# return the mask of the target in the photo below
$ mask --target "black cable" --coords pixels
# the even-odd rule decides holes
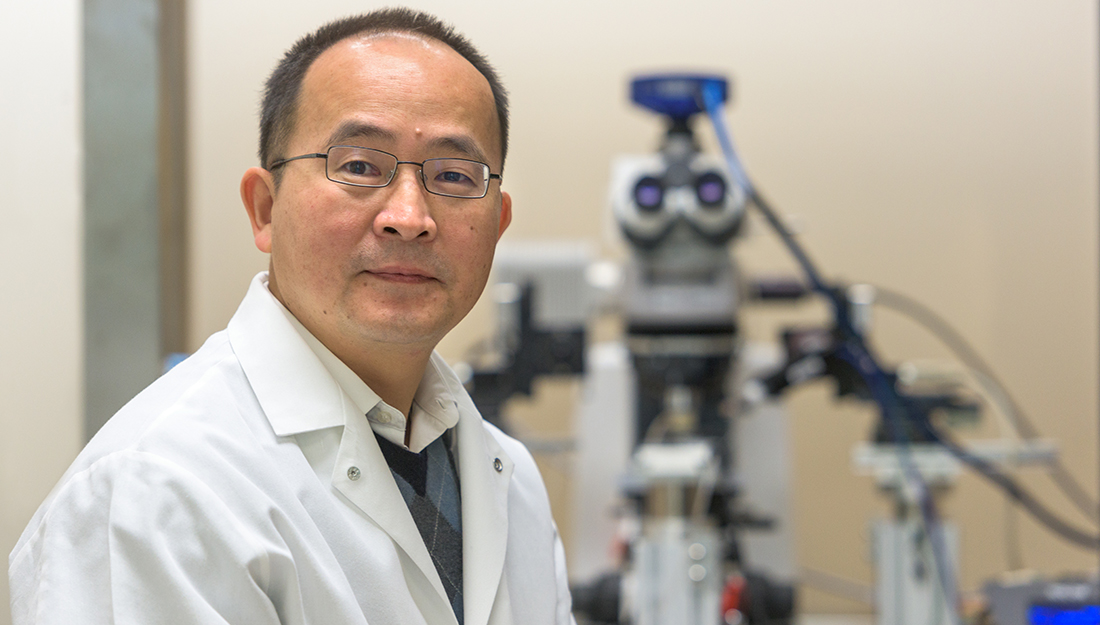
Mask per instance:
[[[853,354],[858,362],[851,363],[857,370],[866,369],[863,375],[869,387],[884,386],[885,374],[864,343],[860,332],[853,326],[845,298],[826,285],[813,262],[752,183],[740,163],[721,114],[722,99],[713,84],[703,86],[701,96],[711,120],[731,174],[745,193],[749,202],[757,208],[769,223],[802,268],[814,291],[818,292],[832,304],[835,323],[842,333],[851,337],[859,353]],[[920,497],[920,516],[926,532],[932,539],[933,555],[940,583],[945,596],[957,602],[958,594],[942,542],[936,539],[937,515],[935,505],[920,474],[910,465],[908,471],[919,487]],[[877,399],[885,419],[890,420],[891,407],[890,396],[897,397],[894,389],[890,387]],[[907,451],[908,440],[903,436],[895,439],[903,451]],[[904,466],[908,457],[904,452],[899,458]],[[950,610],[955,611],[958,606],[952,605]]]
[[[989,366],[965,339],[942,318],[928,307],[902,293],[875,286],[876,294],[875,303],[904,314],[927,329],[949,348],[964,365],[986,377],[998,390],[1008,403],[1020,434],[1029,439],[1039,439],[1039,432],[1015,399]],[[1086,517],[1095,522],[1100,504],[1095,502],[1069,472],[1059,458],[1055,457],[1050,472],[1051,477],[1066,496]]]
[[[916,502],[923,533],[928,539],[939,583],[935,586],[941,591],[946,602],[957,607],[958,590],[954,572],[948,560],[943,527],[935,503],[924,479],[911,456],[911,441],[906,429],[907,412],[896,389],[861,341],[844,345],[838,352],[838,356],[851,364],[863,378],[881,410],[883,419],[895,448],[904,479],[917,488]]]
[[[1058,517],[1012,479],[1001,471],[991,462],[973,455],[941,432],[935,431],[936,440],[961,461],[1001,488],[1011,497],[1031,513],[1033,517],[1049,529],[1066,540],[1079,546],[1092,550],[1100,550],[1100,535],[1095,535],[1075,527]]]
[[[948,345],[966,365],[983,374],[1000,388],[1016,416],[1022,433],[1029,438],[1037,438],[1037,431],[989,367],[964,339],[936,314],[914,300],[886,289],[879,289],[876,302],[909,314],[914,320],[918,320]],[[1053,532],[1071,543],[1093,550],[1100,549],[1100,538],[1073,526],[1058,517],[991,463],[973,455],[937,432],[939,442],[964,463],[1001,488],[1041,523]],[[842,313],[842,303],[826,288],[812,262],[759,193],[752,189],[749,197],[774,229],[802,267],[816,290],[828,296],[836,307],[838,315]],[[1056,459],[1052,472],[1055,481],[1078,508],[1084,506],[1091,519],[1088,497],[1060,462]]]
[[[955,578],[947,559],[936,506],[921,476],[907,460],[909,442],[899,421],[902,417],[895,412],[899,407],[891,404],[890,397],[896,395],[885,381],[884,373],[851,323],[845,300],[834,291],[828,288],[808,255],[781,221],[776,213],[751,184],[747,190],[749,201],[761,212],[802,268],[815,291],[826,297],[833,306],[835,323],[847,334],[852,336],[860,353],[853,353],[854,358],[850,363],[864,378],[881,409],[883,417],[894,434],[893,438],[902,451],[902,466],[908,468],[907,475],[919,485],[920,499],[918,508],[925,533],[930,539],[939,585],[945,596],[957,600],[958,594]]]
[[[779,219],[777,214],[756,190],[741,166],[721,118],[720,101],[704,89],[703,98],[722,147],[731,173],[746,192],[749,200],[762,214],[803,269],[814,291],[821,293],[833,304],[837,322],[843,331],[853,331],[844,301],[825,285],[812,261]],[[1053,532],[1073,543],[1094,550],[1100,549],[1100,538],[1072,526],[1056,516],[991,463],[973,455],[940,433],[934,432],[941,444],[963,462],[1000,487]],[[997,379],[987,364],[946,324],[933,313],[928,319],[935,321],[934,325],[949,330],[944,336],[959,337],[957,344],[964,347],[965,358],[992,381]],[[1066,491],[1076,490],[1077,498],[1067,493],[1076,505],[1089,499],[1080,497],[1084,492],[1064,468],[1054,474],[1060,475],[1055,481]],[[1010,396],[1004,393],[1028,435],[1034,439],[1037,433]],[[923,519],[928,530],[929,513],[935,510],[929,497],[921,506]],[[880,401],[885,417],[889,419],[889,406]],[[942,553],[935,553],[937,565],[943,566]],[[916,302],[900,296],[897,301],[904,299],[915,305]],[[927,310],[918,304],[913,310]],[[1062,467],[1057,461],[1055,467]],[[1091,509],[1087,516],[1092,517]]]
[[[748,193],[748,199],[754,205],[776,233],[803,270],[814,290],[833,299],[832,294],[825,285],[820,273],[802,246],[798,244],[793,235],[780,220],[777,214],[755,188],[749,188]]]

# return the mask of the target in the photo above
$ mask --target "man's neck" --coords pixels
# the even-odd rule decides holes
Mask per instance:
[[[337,353],[335,354],[386,403],[409,417],[413,401],[431,356],[431,350],[384,347],[375,347],[362,354],[348,355]]]

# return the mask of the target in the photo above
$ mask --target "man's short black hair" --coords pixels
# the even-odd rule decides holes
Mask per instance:
[[[353,36],[391,32],[419,34],[446,44],[466,59],[487,79],[493,95],[501,135],[501,165],[502,169],[508,146],[508,107],[507,94],[495,70],[466,37],[456,32],[452,26],[429,14],[406,8],[387,8],[330,22],[298,40],[283,57],[266,82],[261,111],[259,156],[262,167],[268,168],[274,159],[289,156],[281,153],[286,147],[295,128],[299,95],[304,77],[312,63],[325,51],[337,43]]]

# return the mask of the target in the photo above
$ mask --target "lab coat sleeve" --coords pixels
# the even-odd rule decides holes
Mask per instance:
[[[554,555],[557,593],[557,609],[556,622],[562,625],[576,625],[572,610],[572,600],[569,587],[564,548],[562,541],[555,525]]]
[[[216,493],[192,475],[160,457],[128,449],[108,455],[61,483],[40,514],[33,534],[9,561],[13,625],[92,623],[280,623],[289,600],[278,611],[268,593],[271,552],[259,537],[250,534]],[[291,613],[287,621],[297,621]]]

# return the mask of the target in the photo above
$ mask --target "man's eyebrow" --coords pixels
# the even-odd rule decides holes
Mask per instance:
[[[374,139],[392,142],[397,140],[396,134],[391,131],[372,124],[353,120],[349,120],[337,127],[330,136],[327,142],[328,146],[343,144],[350,139]]]
[[[354,120],[349,120],[339,125],[328,138],[327,146],[346,144],[347,141],[354,139],[377,140],[393,143],[398,140],[397,134],[392,131],[373,124]],[[465,135],[449,135],[430,140],[427,145],[430,150],[449,151],[463,157],[482,162],[488,162],[488,157],[475,140]]]
[[[432,149],[447,150],[452,152],[456,152],[460,155],[467,158],[485,163],[489,161],[486,155],[472,138],[460,135],[454,136],[445,136],[431,140],[427,145]]]

